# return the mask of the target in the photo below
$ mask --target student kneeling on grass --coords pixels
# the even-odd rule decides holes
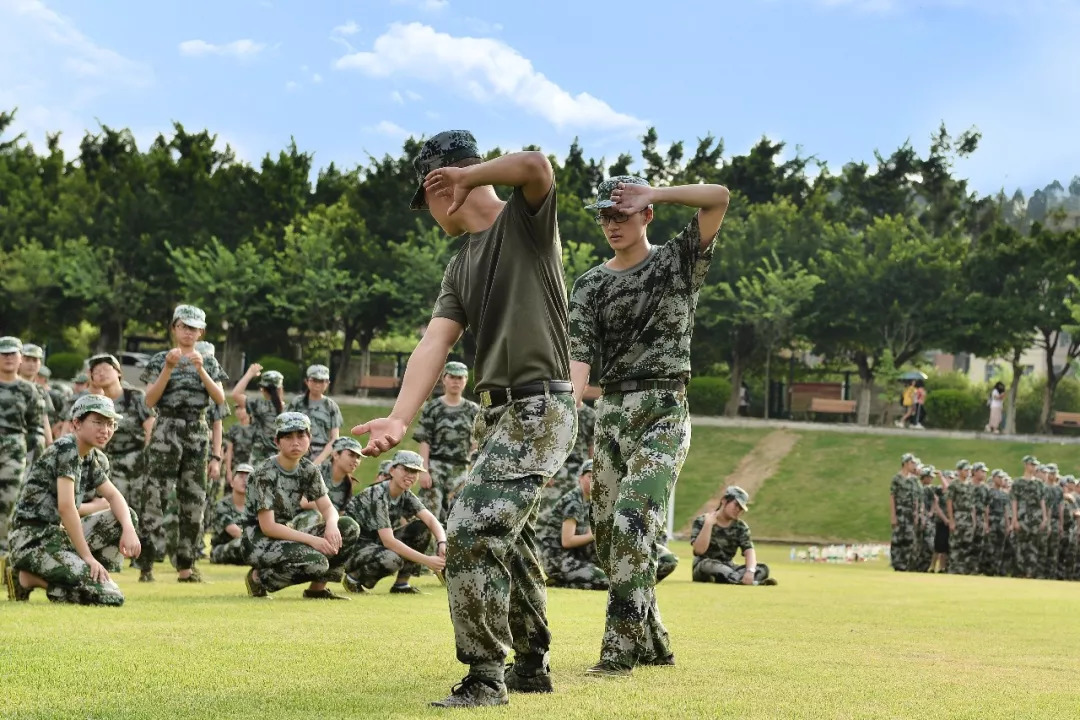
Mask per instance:
[[[421,455],[410,451],[397,451],[391,462],[389,481],[373,484],[352,499],[346,509],[346,515],[356,521],[360,529],[360,537],[346,565],[346,573],[343,584],[350,592],[363,592],[374,587],[380,578],[398,574],[390,593],[420,593],[418,589],[409,584],[409,579],[420,571],[418,565],[424,565],[441,577],[445,564],[446,534],[438,520],[410,490],[424,468]],[[424,554],[432,536],[436,542],[436,555],[430,556]]]
[[[306,457],[310,444],[310,420],[300,412],[286,412],[278,415],[274,423],[274,442],[279,451],[261,463],[251,476],[248,485],[244,533],[247,561],[252,567],[246,577],[247,590],[250,596],[261,597],[291,585],[307,582],[312,584],[303,594],[306,599],[349,599],[326,589],[326,583],[340,580],[343,566],[359,534],[358,525],[348,517],[340,518],[329,498],[319,469]],[[299,513],[301,499],[312,498],[324,521],[307,532],[295,530],[286,524]]]
[[[363,457],[362,447],[358,441],[351,437],[340,437],[331,442],[331,457],[319,466],[331,502],[341,516],[353,494],[355,480],[353,476]],[[313,502],[304,498],[300,506],[305,510],[290,521],[290,527],[307,532],[318,523],[320,516]]]
[[[246,496],[247,480],[254,469],[249,463],[241,463],[235,467],[230,482],[232,492],[230,496],[222,498],[215,506],[211,542],[210,562],[216,564],[247,565],[247,559],[242,530],[246,508]]]
[[[769,576],[768,566],[757,562],[749,527],[740,517],[747,510],[748,494],[739,486],[730,486],[725,490],[718,509],[695,518],[692,526],[691,540],[694,556],[692,578],[694,582],[713,582],[723,584],[762,585],[776,585],[777,581]],[[745,565],[735,565],[733,559],[738,550],[742,551]]]
[[[108,573],[120,570],[124,558],[139,557],[141,546],[135,528],[136,518],[122,495],[109,480],[109,460],[102,450],[110,440],[122,416],[116,413],[111,399],[98,395],[84,395],[71,408],[72,433],[59,439],[36,460],[17,499],[9,537],[10,556],[0,559],[0,567],[10,600],[26,601],[34,588],[44,588],[49,601],[91,605],[122,605],[125,598]],[[79,503],[87,487],[95,487],[99,497],[88,503]]]

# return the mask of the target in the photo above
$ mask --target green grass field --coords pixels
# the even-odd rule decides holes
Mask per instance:
[[[675,543],[683,563],[659,588],[660,605],[678,657],[678,667],[638,669],[631,679],[610,680],[587,677],[581,671],[597,660],[606,595],[595,592],[552,590],[549,595],[554,696],[512,696],[510,707],[472,712],[469,716],[587,718],[1075,718],[1080,704],[1076,585],[1055,582],[891,573],[885,561],[848,566],[789,564],[787,547],[760,549],[781,584],[773,588],[742,588],[690,583],[690,546]],[[280,719],[434,717],[449,712],[426,708],[465,673],[456,661],[444,590],[430,577],[420,579],[423,596],[390,596],[386,579],[371,594],[343,603],[304,601],[298,588],[289,588],[270,601],[245,597],[241,569],[203,565],[210,585],[177,585],[163,566],[154,585],[139,585],[130,569],[116,577],[129,598],[122,609],[52,606],[37,591],[29,604],[4,604],[0,614],[0,718],[95,720],[218,718]]]

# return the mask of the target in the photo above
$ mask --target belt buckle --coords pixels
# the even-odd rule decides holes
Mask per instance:
[[[491,395],[490,391],[481,391],[480,396],[481,405],[483,408],[487,408],[491,406]]]

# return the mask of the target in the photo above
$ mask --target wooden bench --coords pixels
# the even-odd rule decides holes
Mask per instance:
[[[809,407],[809,412],[815,414],[821,413],[828,414],[853,415],[856,411],[856,401],[816,397],[811,399]]]
[[[356,390],[372,390],[397,391],[400,387],[400,378],[389,376],[378,376],[366,375],[361,377],[360,381],[356,385]]]
[[[1051,418],[1050,424],[1052,428],[1080,428],[1080,413],[1071,412],[1055,411]]]

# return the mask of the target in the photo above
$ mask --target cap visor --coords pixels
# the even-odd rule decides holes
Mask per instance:
[[[743,511],[748,511],[748,507],[746,503],[742,502],[743,501],[736,500],[737,504],[741,507]]]
[[[614,202],[610,200],[602,200],[595,203],[585,206],[585,209],[591,210],[594,209],[602,209],[616,206]]]
[[[422,182],[419,185],[410,202],[410,210],[422,210],[427,208],[424,191],[424,186]]]
[[[425,468],[421,465],[405,463],[401,463],[403,467],[421,472],[426,472]]]

